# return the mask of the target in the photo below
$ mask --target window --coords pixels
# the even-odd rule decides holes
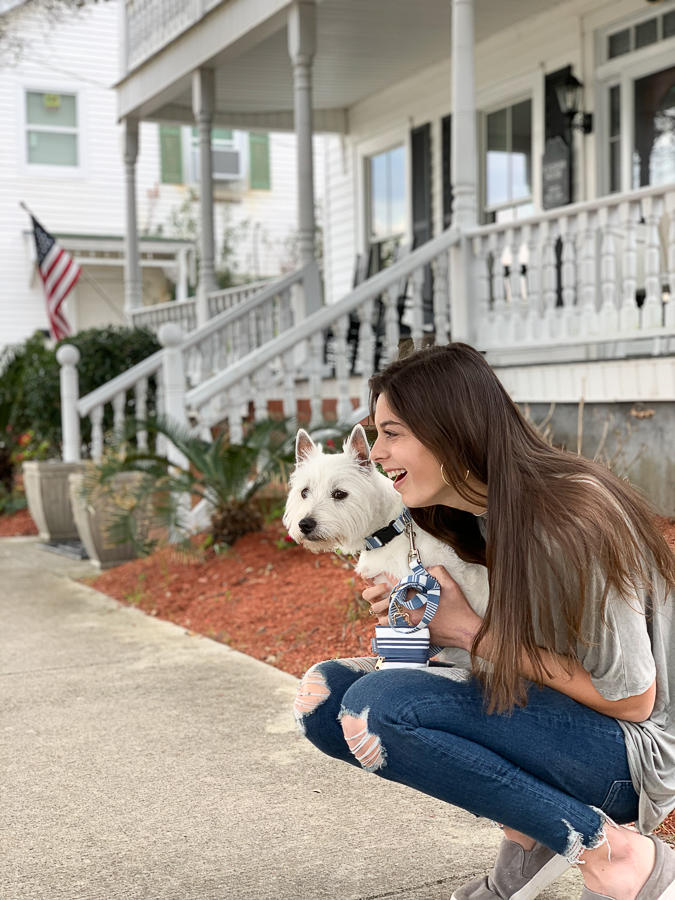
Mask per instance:
[[[368,188],[369,194],[369,243],[375,252],[374,271],[378,271],[393,261],[397,246],[406,230],[405,149],[402,145],[370,157],[367,161]]]
[[[27,160],[28,164],[77,167],[79,163],[78,154],[78,137],[77,98],[75,94],[60,94],[26,91],[26,118]]]
[[[249,135],[249,177],[251,190],[271,190],[269,137],[267,133],[251,133]]]
[[[610,34],[607,38],[607,59],[613,59],[666,39],[675,36],[675,9],[662,15],[639,22],[635,25]]]
[[[529,99],[488,114],[485,118],[486,135],[485,142],[485,211],[488,222],[503,221],[507,218],[521,217],[532,214],[532,101]]]
[[[215,181],[238,180],[241,176],[241,160],[239,151],[235,145],[233,130],[216,128],[211,131],[212,153],[212,174]],[[192,181],[200,181],[200,154],[199,131],[195,126],[191,133]]]
[[[183,184],[182,146],[181,127],[160,125],[160,147],[161,179],[162,183],[177,184]]]

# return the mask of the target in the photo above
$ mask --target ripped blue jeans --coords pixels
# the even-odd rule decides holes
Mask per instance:
[[[616,720],[597,712],[552,689],[528,686],[528,706],[514,709],[512,714],[487,714],[479,683],[458,669],[445,668],[374,670],[374,658],[330,660],[311,667],[302,680],[295,705],[296,721],[307,738],[324,753],[528,835],[575,864],[583,851],[605,843],[604,824],[606,816],[618,824],[633,822],[638,817],[638,796],[631,781],[623,733]]]

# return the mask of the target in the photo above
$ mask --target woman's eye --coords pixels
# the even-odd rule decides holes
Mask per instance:
[[[309,493],[309,488],[305,487],[301,492],[301,497],[304,499],[306,499]]]
[[[336,490],[332,492],[332,498],[337,501],[344,500],[348,496],[347,492],[340,490]]]
[[[388,437],[396,437],[397,435],[396,433],[388,431],[385,431],[384,434]]]

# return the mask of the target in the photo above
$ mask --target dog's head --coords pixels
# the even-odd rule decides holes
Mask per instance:
[[[290,489],[283,522],[292,538],[314,552],[325,551],[338,548],[354,554],[362,549],[364,538],[372,532],[372,522],[381,519],[383,509],[388,509],[394,489],[387,478],[379,473],[370,458],[370,448],[362,425],[357,425],[345,443],[341,453],[325,454],[321,445],[314,442],[307,432],[301,429],[296,437],[296,467],[290,479]]]

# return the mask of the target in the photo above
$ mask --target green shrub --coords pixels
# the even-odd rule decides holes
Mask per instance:
[[[47,348],[44,337],[38,332],[21,345],[6,349],[0,357],[0,434],[5,434],[5,442],[15,443],[21,435],[30,432],[38,445],[48,444],[50,456],[60,456],[61,439],[60,367],[56,359],[56,349]],[[154,335],[147,330],[113,326],[106,326],[81,332],[59,343],[71,343],[79,349],[82,357],[78,366],[80,396],[84,396],[159,350],[160,346]],[[135,419],[135,399],[132,391],[127,394],[127,417]],[[104,430],[111,430],[113,423],[113,414],[109,404],[105,409]],[[90,441],[91,426],[88,418],[81,421],[83,441]],[[151,378],[149,387],[148,408],[153,410],[155,386]]]

